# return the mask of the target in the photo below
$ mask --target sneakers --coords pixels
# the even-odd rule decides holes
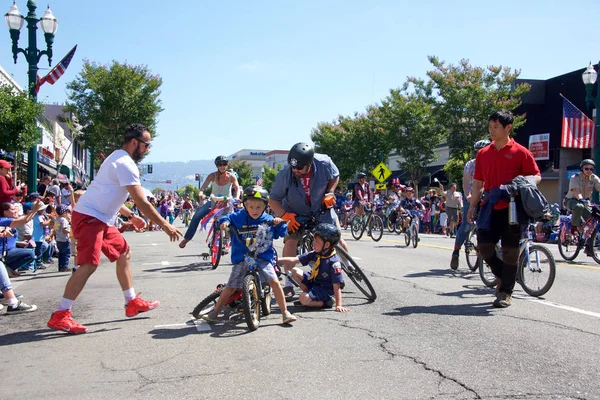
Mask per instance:
[[[64,331],[71,334],[78,334],[87,332],[87,327],[84,326],[76,322],[72,317],[71,310],[56,310],[52,315],[50,319],[47,324],[49,328],[57,330]]]
[[[7,309],[6,314],[18,314],[22,313],[31,312],[37,310],[37,306],[35,305],[29,305],[20,300],[18,300],[18,302],[16,306],[12,307],[8,306]]]
[[[0,295],[0,304],[2,304],[6,305],[8,301],[8,299],[4,297],[4,296],[1,292]],[[22,294],[14,293],[15,298],[20,299],[24,296]]]
[[[333,308],[334,304],[334,298],[332,297],[331,296],[328,300],[323,302],[322,308],[324,309],[328,309]]]
[[[126,316],[131,317],[136,316],[138,313],[145,312],[152,310],[158,307],[160,303],[159,301],[148,301],[144,300],[139,297],[141,293],[140,291],[135,298],[129,301],[125,308]]]
[[[497,308],[506,308],[510,306],[512,301],[512,297],[510,294],[503,292],[499,292],[497,296],[495,301],[493,302],[493,306]]]
[[[291,323],[296,321],[297,319],[297,317],[296,317],[288,311],[287,310],[284,314],[283,312],[282,321],[283,319],[283,324],[291,324]]]
[[[212,311],[211,311],[207,314],[202,315],[201,318],[209,322],[216,322],[218,319],[218,312],[217,314],[214,310]]]
[[[459,250],[457,250],[455,249],[452,254],[452,258],[451,261],[450,266],[452,270],[457,270],[459,265]]]
[[[190,240],[184,239],[179,243],[179,247],[182,249],[184,249],[189,241]]]
[[[293,287],[291,286],[285,286],[283,289],[284,294],[286,299],[286,301],[291,301],[294,297],[295,293]]]
[[[64,268],[60,268],[59,267],[58,272],[69,272],[69,268],[67,267],[62,267]]]

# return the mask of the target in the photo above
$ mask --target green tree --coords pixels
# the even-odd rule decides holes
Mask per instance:
[[[229,163],[229,167],[235,171],[238,175],[238,184],[244,188],[255,184],[256,182],[252,173],[252,166],[248,162],[244,161],[234,161]]]
[[[107,154],[123,146],[123,134],[126,127],[132,123],[142,123],[148,127],[152,135],[156,135],[156,126],[158,114],[162,111],[160,97],[161,76],[151,74],[147,66],[140,65],[136,66],[115,61],[108,65],[103,65],[85,60],[82,70],[74,80],[67,84],[68,94],[68,99],[65,110],[74,113],[82,127],[82,137],[88,147],[94,147],[96,155]]]
[[[443,128],[438,124],[434,114],[435,104],[431,96],[432,85],[430,84],[415,88],[414,92],[408,92],[409,86],[407,82],[402,88],[390,90],[390,94],[383,101],[380,110],[382,117],[382,125],[389,134],[390,139],[394,144],[397,152],[401,159],[397,164],[401,169],[409,173],[410,179],[418,192],[418,184],[425,175],[427,166],[438,158],[435,148],[444,142],[445,136]]]
[[[451,158],[461,159],[471,153],[473,144],[477,141],[488,137],[488,118],[492,113],[501,109],[514,110],[521,104],[521,99],[530,89],[530,85],[523,83],[516,86],[516,80],[520,74],[520,70],[512,70],[508,67],[497,66],[477,67],[470,64],[469,60],[463,59],[457,65],[447,64],[434,56],[427,57],[434,68],[426,73],[431,82],[426,82],[421,79],[409,78],[410,82],[421,88],[429,87],[433,82],[432,97],[436,99],[436,116],[439,122],[448,133],[447,142],[449,146]],[[525,115],[515,115],[515,121],[513,125],[513,132],[525,123]]]
[[[27,93],[16,91],[8,85],[0,85],[0,145],[3,150],[10,152],[25,152],[41,141],[42,134],[40,129],[37,124],[37,120],[43,111],[43,105],[37,103],[30,99]]]
[[[153,195],[157,196],[158,194],[164,190],[165,189],[163,189],[159,187],[156,188],[151,191]]]
[[[196,200],[197,202],[200,189],[195,185],[190,184],[186,184],[183,188],[176,190],[176,192],[180,198],[185,198],[185,196],[189,196],[192,201]]]
[[[277,164],[276,168],[271,168],[266,165],[263,168],[263,175],[262,173],[263,182],[262,186],[267,190],[270,192],[273,186],[274,181],[276,176],[278,172],[282,170],[282,168],[281,164]]]

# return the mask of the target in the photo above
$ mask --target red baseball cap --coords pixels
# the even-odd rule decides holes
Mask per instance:
[[[13,165],[8,162],[9,161],[4,160],[0,160],[0,168],[4,168],[11,169],[13,168]]]

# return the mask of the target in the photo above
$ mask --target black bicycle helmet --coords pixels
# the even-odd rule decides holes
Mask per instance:
[[[361,172],[357,174],[357,179],[366,178],[366,174],[362,172]]]
[[[262,200],[266,205],[269,200],[269,194],[267,190],[260,186],[254,185],[245,188],[243,194],[242,203],[245,203],[247,199],[251,198],[258,199]]]
[[[216,157],[214,162],[216,166],[219,162],[224,162],[228,163],[229,161],[228,157],[223,155],[220,155]]]
[[[311,164],[313,160],[314,156],[314,150],[312,146],[308,144],[300,142],[294,145],[290,150],[288,156],[288,162],[292,167],[296,167],[297,169],[301,169],[307,165]]]
[[[335,225],[327,223],[319,223],[315,228],[313,232],[314,235],[319,237],[325,241],[330,243],[332,247],[336,245],[339,241],[341,237],[341,233],[339,229]]]
[[[479,140],[481,141],[477,141],[474,145],[474,150],[476,151],[481,149],[487,146],[491,143],[489,140]]]
[[[580,169],[581,169],[586,165],[591,165],[595,167],[595,162],[591,159],[585,159],[581,161],[580,165]]]

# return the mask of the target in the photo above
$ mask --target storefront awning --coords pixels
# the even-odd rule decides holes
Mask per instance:
[[[71,180],[73,176],[72,174],[72,170],[67,166],[65,165],[61,165],[59,172],[59,173],[64,175],[67,180]],[[60,180],[60,177],[59,178]]]
[[[56,176],[58,172],[57,171],[56,169],[49,166],[45,164],[41,163],[38,162],[38,168],[43,170],[46,171],[47,174],[52,176]]]

